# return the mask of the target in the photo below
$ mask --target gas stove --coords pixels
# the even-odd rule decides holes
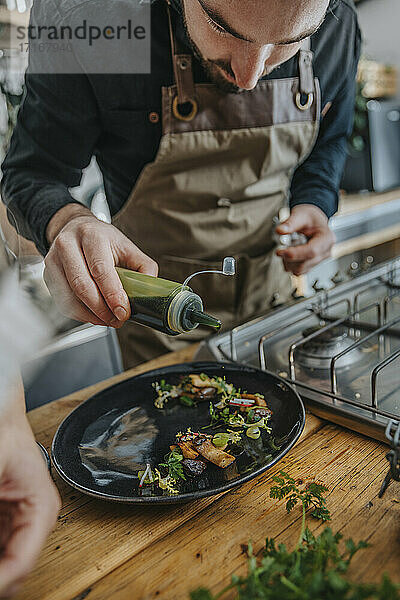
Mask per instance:
[[[390,419],[400,420],[400,259],[395,259],[376,267],[353,279],[319,292],[315,296],[278,309],[230,331],[210,338],[202,344],[196,358],[240,362],[268,370],[293,384],[313,413],[354,430],[378,439],[385,440],[385,429]]]

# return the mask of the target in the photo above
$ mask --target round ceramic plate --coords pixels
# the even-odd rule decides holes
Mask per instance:
[[[305,413],[302,401],[294,389],[283,380],[268,372],[238,364],[211,362],[195,362],[182,364],[155,370],[139,375],[103,390],[79,406],[62,422],[53,440],[52,457],[55,468],[63,479],[73,487],[85,493],[99,498],[118,502],[155,504],[184,502],[223,492],[255,477],[279,461],[297,441],[304,427]],[[257,441],[246,437],[234,463],[225,469],[209,464],[203,474],[197,477],[188,477],[179,484],[179,495],[168,495],[157,488],[139,488],[138,471],[144,469],[147,462],[153,467],[163,461],[178,431],[185,431],[189,427],[195,432],[210,424],[209,402],[201,402],[195,407],[186,407],[175,401],[161,410],[154,407],[155,394],[152,384],[162,379],[171,384],[179,384],[180,377],[191,373],[205,373],[211,377],[225,377],[227,382],[250,393],[264,394],[268,406],[273,412],[269,425],[273,428],[270,434],[264,431]],[[225,428],[205,429],[208,434]]]
[[[36,443],[37,445],[49,470],[50,470],[51,464],[49,455],[46,449],[41,443],[37,442]]]

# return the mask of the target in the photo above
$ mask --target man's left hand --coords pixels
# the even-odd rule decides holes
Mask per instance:
[[[308,238],[308,242],[305,244],[277,250],[276,254],[282,257],[285,270],[291,272],[295,275],[301,275],[306,273],[314,266],[331,255],[331,250],[335,240],[335,236],[328,226],[328,219],[324,212],[315,205],[307,204],[303,204],[292,207],[290,217],[276,228],[277,233],[281,235],[297,232],[302,233]]]

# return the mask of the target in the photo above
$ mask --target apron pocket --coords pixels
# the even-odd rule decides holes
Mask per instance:
[[[240,286],[241,290],[238,311],[238,317],[242,322],[256,317],[266,313],[272,308],[271,303],[275,295],[279,294],[279,302],[286,302],[290,299],[293,286],[289,273],[285,272],[281,258],[276,255],[274,249],[266,254],[255,257],[250,257],[246,255],[240,258],[238,271],[240,278]]]

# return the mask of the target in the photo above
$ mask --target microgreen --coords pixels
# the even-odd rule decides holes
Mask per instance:
[[[173,449],[166,457],[166,463],[160,463],[159,467],[164,467],[168,469],[168,475],[175,480],[180,478],[184,480],[186,479],[183,472],[183,467],[182,462],[184,458],[180,450]]]
[[[186,406],[192,407],[196,405],[196,403],[193,399],[186,395],[181,395],[179,398],[181,404],[185,405]]]

